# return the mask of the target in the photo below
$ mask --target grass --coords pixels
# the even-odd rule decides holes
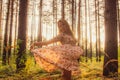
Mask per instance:
[[[1,58],[0,61],[0,80],[61,80],[61,72],[59,71],[57,71],[49,73],[40,68],[36,63],[35,65],[35,61],[33,57],[34,56],[27,56],[26,68],[25,68],[23,72],[20,73],[16,73],[16,71],[15,58],[11,59],[11,61],[10,65],[2,66],[1,63]],[[88,62],[83,62],[85,61],[80,62],[80,72],[76,72],[76,73],[74,72],[72,76],[72,80],[120,80],[120,61],[119,64],[119,76],[115,78],[106,78],[102,75],[103,63],[103,58],[102,56],[102,61],[98,62],[97,63],[95,58],[94,57],[91,63],[91,60],[88,60]],[[120,54],[119,56],[119,62],[120,60]]]
[[[18,73],[20,74],[16,73],[15,68],[16,70],[15,65],[15,64],[4,66],[0,65],[0,80],[61,80],[61,73],[60,71],[56,71],[51,73],[49,73],[40,68],[36,63],[35,65],[34,58],[32,57],[28,57],[26,64],[27,65],[24,71],[25,72]],[[93,62],[92,63],[89,59],[88,62],[80,62],[80,70],[82,70],[78,73],[74,73],[72,76],[72,80],[115,80],[114,78],[110,79],[103,77],[102,74],[103,61],[99,62],[96,62],[95,58],[93,58]],[[116,80],[120,80],[120,77],[117,77],[119,78],[116,78]],[[119,69],[119,75],[120,76],[120,68]],[[118,65],[120,66],[120,64]]]

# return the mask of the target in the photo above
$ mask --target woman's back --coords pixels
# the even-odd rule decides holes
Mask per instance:
[[[75,45],[76,44],[76,40],[71,36],[63,33],[60,34],[61,39],[61,41],[60,39],[61,44],[68,44]]]

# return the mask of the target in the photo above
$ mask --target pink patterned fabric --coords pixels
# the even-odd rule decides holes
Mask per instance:
[[[73,42],[74,44],[74,39],[73,39],[69,36],[68,35],[64,35],[64,37],[65,37],[64,39],[63,37],[64,42],[63,40],[64,44],[62,45],[50,46],[41,48],[35,49],[32,50],[32,53],[34,53],[34,56],[37,63],[43,68],[47,71],[50,72],[56,70],[57,68],[64,69],[71,71],[73,71],[78,70],[79,64],[77,60],[78,58],[79,60],[79,57],[83,54],[83,50],[78,46],[72,44]],[[67,38],[66,41],[65,40],[65,38],[66,38]],[[69,42],[70,44],[68,44]]]

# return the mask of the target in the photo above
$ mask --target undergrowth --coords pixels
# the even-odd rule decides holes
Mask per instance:
[[[0,65],[0,80],[61,80],[61,73],[60,71],[56,71],[51,73],[49,73],[40,68],[35,62],[34,58],[31,56],[29,56],[26,63],[26,67],[24,71],[25,72],[17,73],[16,72],[15,64],[4,66]],[[102,76],[102,73],[103,61],[99,62],[96,62],[95,59],[94,57],[92,63],[89,59],[88,62],[80,62],[80,71],[79,73],[75,73],[72,75],[72,79],[75,80],[113,80],[117,79],[115,80],[120,80],[120,78],[119,77],[117,78],[108,79]],[[120,73],[120,70],[119,68],[119,72]],[[119,76],[120,76],[120,74],[119,73]]]
[[[29,55],[27,56],[26,67],[23,72],[20,73],[16,73],[16,68],[15,64],[14,59],[11,61],[10,65],[2,66],[1,64],[1,60],[0,63],[0,80],[61,80],[61,71],[58,70],[58,71],[53,72],[49,73],[40,68],[39,65],[37,65],[35,61],[33,56]],[[102,77],[103,61],[103,56],[102,59],[100,62],[96,62],[96,58],[93,58],[92,63],[91,60],[88,59],[88,62],[82,61],[81,60],[79,68],[81,70],[75,73],[73,73],[72,78],[72,80],[120,80],[120,67],[119,70],[119,76],[111,79],[105,78],[103,75]],[[120,57],[119,56],[119,61],[120,61]],[[119,63],[119,68],[120,66],[120,62]]]

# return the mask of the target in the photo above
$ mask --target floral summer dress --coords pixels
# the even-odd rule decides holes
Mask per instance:
[[[31,51],[34,55],[36,62],[43,68],[47,71],[50,72],[55,70],[59,68],[60,69],[65,69],[71,71],[73,71],[78,70],[78,66],[79,66],[77,59],[79,59],[80,55],[84,54],[83,53],[83,50],[78,46],[75,45],[76,41],[70,36],[65,34],[60,34],[56,37],[55,38],[55,39],[59,39],[59,40],[62,45],[51,46],[39,48],[31,50]]]

